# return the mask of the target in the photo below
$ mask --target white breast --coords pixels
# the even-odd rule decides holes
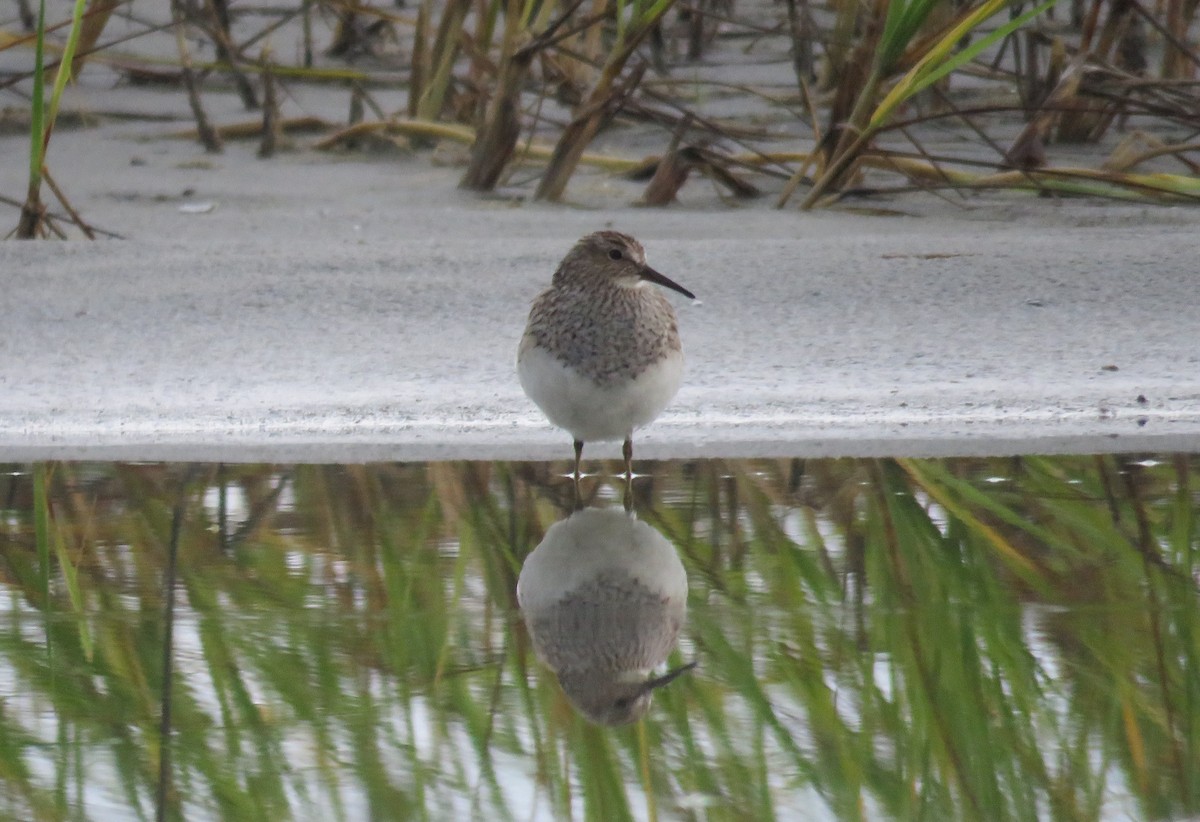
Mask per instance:
[[[586,442],[622,440],[630,437],[633,430],[647,425],[659,415],[678,390],[682,379],[683,357],[682,352],[674,351],[633,378],[601,385],[567,365],[543,349],[533,345],[518,357],[518,374],[523,389],[553,424],[568,431],[574,439]]]
[[[687,576],[677,551],[661,532],[619,509],[587,508],[551,525],[540,544],[526,558],[518,579],[517,594],[520,608],[528,614],[554,606],[576,591],[606,574],[616,579],[631,578],[651,594],[684,607],[688,591]]]

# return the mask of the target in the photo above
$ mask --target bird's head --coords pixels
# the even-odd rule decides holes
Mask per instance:
[[[600,231],[585,236],[579,240],[566,256],[555,273],[553,281],[555,285],[585,285],[598,279],[621,287],[639,288],[650,282],[675,290],[691,299],[695,299],[695,294],[647,265],[643,247],[636,239],[620,232],[610,231]]]
[[[600,725],[617,726],[629,724],[643,717],[649,709],[654,692],[697,666],[693,662],[674,669],[661,676],[649,678],[642,672],[619,672],[588,670],[558,674],[560,685],[570,701],[589,721]]]

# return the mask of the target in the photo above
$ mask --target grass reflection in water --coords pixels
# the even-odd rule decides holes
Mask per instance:
[[[937,461],[720,461],[658,464],[634,485],[637,516],[675,546],[688,576],[688,613],[670,667],[697,660],[700,667],[659,689],[643,721],[621,728],[598,727],[579,715],[534,650],[517,610],[516,583],[524,559],[573,505],[562,465],[461,463],[318,466],[71,464],[9,466],[0,485],[0,817],[32,819],[188,818],[260,819],[461,818],[517,819],[1020,818],[1176,818],[1200,812],[1200,571],[1195,523],[1197,472],[1191,457],[1099,457]],[[582,486],[592,506],[620,508],[620,482],[590,478]],[[162,746],[166,649],[171,660],[169,746]],[[175,545],[174,624],[166,621],[166,577]]]

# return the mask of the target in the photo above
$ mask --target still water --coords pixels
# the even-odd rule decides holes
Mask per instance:
[[[778,460],[645,463],[631,488],[609,475],[586,477],[576,491],[559,463],[461,463],[281,466],[63,463],[3,466],[0,498],[0,818],[30,820],[597,819],[1178,819],[1200,814],[1200,544],[1196,522],[1200,460],[1183,455],[951,460]]]

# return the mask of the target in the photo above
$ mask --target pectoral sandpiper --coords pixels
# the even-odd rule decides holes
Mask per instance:
[[[675,312],[664,294],[648,284],[659,284],[695,300],[694,294],[646,264],[643,246],[631,236],[612,231],[600,231],[581,238],[564,258],[554,274],[551,287],[535,299],[518,352],[518,372],[522,388],[553,424],[568,431],[574,439],[575,475],[578,479],[584,442],[623,440],[626,477],[632,477],[632,432],[654,421],[676,393],[682,379],[683,357]]]

